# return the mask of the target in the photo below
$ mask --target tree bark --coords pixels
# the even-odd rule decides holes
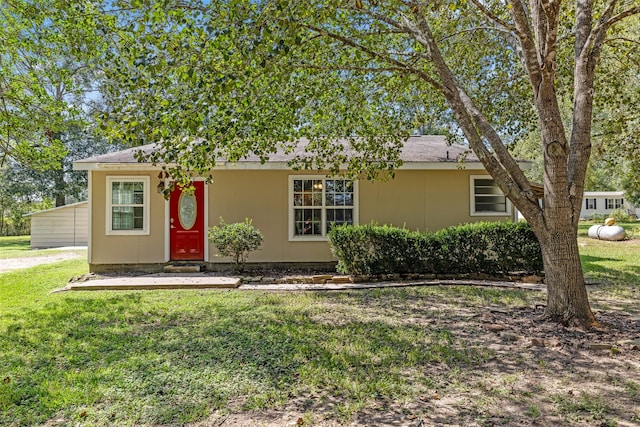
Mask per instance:
[[[66,205],[66,196],[65,198],[66,183],[64,179],[64,170],[62,164],[60,170],[56,171],[55,184],[55,206],[57,207]]]
[[[590,307],[582,270],[576,236],[576,231],[572,231],[572,227],[558,227],[550,227],[554,230],[540,240],[545,272],[545,282],[548,290],[546,314],[550,319],[564,324],[584,327],[588,328],[597,324]]]

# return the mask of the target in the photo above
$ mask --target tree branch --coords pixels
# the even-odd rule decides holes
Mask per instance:
[[[453,33],[443,37],[436,41],[441,42],[462,34],[470,33],[475,31],[484,30],[495,31],[507,34],[512,34],[512,31],[504,28],[493,27],[487,26],[478,26],[480,27],[475,27]]]
[[[590,40],[593,40],[593,49],[599,49],[606,40],[606,32],[616,23],[621,21],[626,18],[640,13],[640,6],[628,9],[614,16],[611,16],[613,12],[613,6],[616,2],[616,0],[612,0],[612,1],[607,9],[602,15],[596,26],[592,29]]]
[[[481,1],[477,0],[470,0],[488,19],[501,26],[504,27],[505,31],[515,32],[516,28],[512,25],[501,19],[496,15],[491,12]]]
[[[496,182],[505,194],[519,207],[526,209],[530,221],[541,224],[542,218],[542,213],[532,192],[530,184],[494,129],[475,106],[472,100],[456,82],[454,77],[438,47],[428,23],[418,7],[412,8],[416,21],[417,27],[414,31],[427,49],[432,63],[435,67],[447,91],[442,93],[452,110],[467,140],[487,171],[495,178]],[[484,145],[483,136],[487,139],[494,151],[493,153]],[[406,26],[411,29],[412,25],[407,19]]]
[[[528,73],[530,81],[534,89],[534,93],[538,94],[538,87],[542,79],[536,46],[529,23],[526,11],[520,0],[508,0],[512,6],[511,11],[515,24],[515,33],[520,43],[522,50],[522,54],[524,65]]]
[[[604,24],[610,27],[612,25],[630,16],[640,14],[640,6],[636,6],[636,7],[631,8],[624,11],[614,16],[607,20]]]
[[[404,67],[369,67],[347,66],[331,65],[333,66],[326,66],[310,64],[304,64],[299,64],[294,66],[307,69],[321,70],[326,71],[351,71],[365,73],[399,72],[407,74],[416,74]]]
[[[406,70],[407,73],[415,74],[436,88],[441,89],[442,85],[426,73],[401,61],[380,53],[360,44],[349,38],[332,32],[327,30],[306,24],[300,24],[302,27],[315,32],[323,36],[328,37],[359,50],[367,54],[372,58],[376,58],[383,61],[394,65],[398,68]]]

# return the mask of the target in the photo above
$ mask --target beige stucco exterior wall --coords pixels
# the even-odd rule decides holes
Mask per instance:
[[[157,172],[127,172],[109,173],[92,171],[92,264],[147,263],[165,263],[166,212],[164,199],[154,191],[157,184]],[[290,175],[310,175],[314,173],[277,170],[218,170],[213,173],[214,183],[207,185],[208,199],[208,226],[218,225],[220,216],[228,223],[242,221],[249,217],[264,236],[264,242],[260,250],[250,255],[249,262],[319,262],[334,261],[326,241],[289,241],[289,214],[288,188]],[[387,182],[373,182],[363,181],[359,182],[359,223],[374,222],[406,227],[413,230],[434,230],[453,225],[484,220],[492,221],[510,219],[512,216],[494,217],[470,216],[470,175],[483,175],[482,171],[454,170],[401,170],[396,173],[395,179]],[[147,174],[151,177],[151,203],[150,236],[105,236],[106,188],[106,175],[134,176]],[[230,262],[225,258],[217,257],[215,247],[209,245],[209,262]]]
[[[360,223],[374,222],[408,228],[409,230],[433,231],[450,226],[479,221],[492,221],[510,219],[512,216],[471,216],[470,197],[470,175],[485,175],[485,171],[471,170],[399,170],[393,180],[385,182],[360,181]]]
[[[158,182],[157,171],[119,171],[109,172],[91,171],[91,184],[90,201],[91,205],[90,238],[90,264],[133,264],[160,263],[164,262],[165,234],[165,199],[154,190]],[[144,176],[150,176],[150,185],[149,200],[150,206],[149,235],[106,235],[107,189],[107,176],[133,177]]]

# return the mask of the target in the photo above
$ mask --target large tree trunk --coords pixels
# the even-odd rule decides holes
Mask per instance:
[[[545,281],[548,291],[546,313],[549,318],[564,324],[588,327],[596,325],[595,319],[590,307],[580,260],[576,234],[570,227],[552,227],[553,231],[540,240],[545,272]]]

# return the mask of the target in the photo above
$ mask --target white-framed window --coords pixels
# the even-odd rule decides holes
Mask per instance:
[[[108,176],[106,182],[107,187],[106,195],[107,199],[106,208],[106,235],[149,235],[149,200],[150,178],[147,176]]]
[[[585,201],[585,209],[588,210],[593,210],[597,209],[597,199],[595,198],[586,198]]]
[[[358,193],[358,185],[357,181],[336,177],[330,178],[316,175],[304,176],[297,176],[291,175],[289,179],[289,240],[326,240],[326,235],[333,225],[358,224],[358,211],[357,207]]]
[[[620,209],[623,207],[624,201],[622,198],[606,198],[605,201],[605,208],[608,209]]]
[[[488,175],[470,175],[470,200],[471,216],[490,216],[499,215],[501,216],[510,215],[511,211],[511,203],[496,184],[493,178]]]

